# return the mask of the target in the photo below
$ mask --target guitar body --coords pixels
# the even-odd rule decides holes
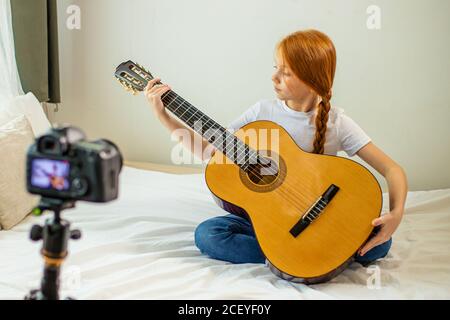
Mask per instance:
[[[258,133],[257,136],[267,138],[265,150],[273,151],[273,155],[278,155],[279,166],[285,174],[280,174],[270,183],[262,182],[261,186],[238,166],[227,159],[222,152],[216,151],[208,164],[205,174],[206,182],[216,201],[226,211],[247,217],[253,226],[257,240],[273,272],[284,279],[311,284],[327,281],[341,272],[368,238],[373,230],[372,220],[380,216],[382,205],[382,191],[376,179],[369,170],[355,161],[340,157],[314,154],[303,151],[283,128],[271,121],[257,121],[248,124],[234,134],[245,142],[245,132],[250,129]],[[338,186],[339,190],[320,215],[296,237],[289,232],[293,227],[331,184]],[[258,151],[262,141],[249,139],[248,145]],[[278,143],[272,143],[269,130],[276,130]]]

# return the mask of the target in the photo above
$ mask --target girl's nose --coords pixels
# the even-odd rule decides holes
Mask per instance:
[[[273,74],[272,77],[272,81],[275,83],[279,83],[279,80],[276,75],[277,74]]]

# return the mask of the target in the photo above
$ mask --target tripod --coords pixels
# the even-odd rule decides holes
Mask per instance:
[[[41,250],[41,254],[44,260],[44,270],[40,289],[30,291],[29,295],[24,298],[27,300],[59,300],[59,279],[61,266],[68,254],[67,249],[69,239],[77,240],[81,238],[81,232],[78,230],[70,230],[70,224],[68,221],[61,219],[61,212],[66,209],[75,207],[75,201],[66,201],[58,199],[45,198],[41,198],[39,205],[36,209],[39,213],[45,210],[49,210],[54,212],[54,216],[46,220],[44,226],[38,225],[34,225],[31,230],[30,235],[31,240],[36,241],[43,240],[43,246]]]

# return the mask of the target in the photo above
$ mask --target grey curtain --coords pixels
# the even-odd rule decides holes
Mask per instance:
[[[33,92],[40,102],[56,103],[60,103],[59,59],[58,53],[57,0],[11,0],[12,21],[17,64],[21,82],[24,92]]]

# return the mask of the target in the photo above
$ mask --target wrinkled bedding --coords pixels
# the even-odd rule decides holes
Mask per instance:
[[[287,282],[273,275],[266,265],[247,264],[237,265],[215,260],[201,254],[194,245],[194,229],[200,222],[214,216],[228,214],[215,204],[201,174],[178,175],[135,169],[125,166],[121,175],[120,196],[118,200],[104,205],[79,202],[76,208],[64,212],[64,217],[83,232],[82,240],[70,241],[68,258],[64,264],[62,275],[62,297],[70,296],[80,299],[450,299],[450,189],[427,191],[409,192],[403,221],[393,238],[393,245],[387,257],[366,268],[355,262],[331,282],[309,286]],[[49,215],[41,217],[28,216],[20,225],[9,231],[0,231],[0,299],[21,299],[31,289],[39,286],[44,261],[38,253],[43,243],[33,243],[27,237],[32,224],[43,222]],[[384,210],[388,209],[388,194],[384,192]]]

